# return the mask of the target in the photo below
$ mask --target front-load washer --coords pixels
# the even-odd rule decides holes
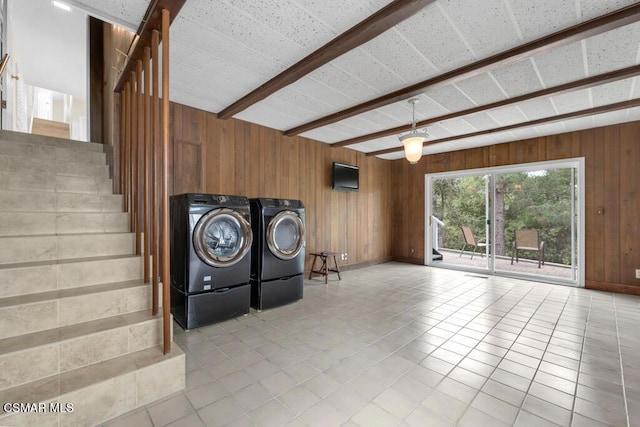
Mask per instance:
[[[170,200],[171,302],[171,310],[177,322],[185,329],[190,329],[243,315],[249,313],[250,299],[251,246],[253,241],[253,232],[251,228],[250,206],[247,198],[243,196],[228,195],[196,194],[191,193],[172,196]]]
[[[254,233],[254,241],[252,246],[251,281],[251,306],[260,310],[280,306],[303,298],[303,279],[305,255],[305,211],[303,203],[299,200],[264,198],[250,199],[252,228]]]

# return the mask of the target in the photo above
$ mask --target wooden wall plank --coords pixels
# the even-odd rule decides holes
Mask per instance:
[[[640,285],[640,279],[635,278],[635,269],[640,268],[640,252],[637,248],[637,243],[640,239],[640,221],[637,216],[640,211],[640,179],[629,179],[629,177],[637,176],[640,169],[640,123],[637,122],[621,128],[620,139],[620,233],[620,261],[621,283],[634,284]]]
[[[299,162],[300,152],[302,148],[309,140],[302,141],[298,140],[291,142],[291,146],[287,151],[285,155],[290,159],[288,168],[289,178],[289,192],[288,197],[295,199],[302,199],[301,187],[302,177]]]
[[[576,157],[579,153],[579,135],[575,133],[566,133],[568,134],[551,135],[546,137],[546,160],[555,160]],[[578,136],[578,138],[574,137]]]
[[[307,225],[315,228],[316,238],[315,242],[312,240],[307,242],[309,246],[310,250],[321,250],[325,243],[324,239],[328,231],[325,226],[326,222],[326,212],[328,212],[326,200],[325,201],[327,182],[325,176],[325,171],[327,167],[324,161],[324,147],[321,145],[314,145],[314,159],[322,159],[315,164],[316,172],[312,179],[315,179],[317,189],[315,197],[315,203],[318,213],[315,224],[309,223]],[[290,137],[284,137],[288,139]]]
[[[596,223],[599,219],[597,211],[595,192],[596,186],[595,172],[596,168],[595,131],[586,131],[581,134],[582,153],[581,154],[585,159],[585,232],[584,241],[591,243],[585,245],[585,277],[592,278],[591,280],[595,280],[596,274],[596,263],[597,255],[600,251],[596,250],[596,239],[599,237],[596,231]]]
[[[190,193],[197,193],[203,191],[202,181],[203,169],[202,161],[203,157],[202,152],[202,144],[194,141],[184,141],[176,140],[174,144],[174,170],[175,176],[180,178],[174,181],[174,188],[175,194]]]
[[[242,187],[238,188],[236,186],[237,167],[235,161],[229,161],[230,158],[235,160],[236,150],[236,144],[231,132],[227,132],[227,127],[233,128],[233,124],[220,121],[214,118],[208,120],[216,123],[215,130],[217,130],[215,135],[219,138],[217,142],[218,148],[218,158],[208,158],[205,174],[211,174],[216,180],[215,190],[211,193],[235,195],[239,194],[237,190],[242,190]]]
[[[178,104],[172,104],[172,129],[171,141],[174,141],[172,150],[170,147],[170,169],[172,173],[169,178],[173,188],[169,188],[170,194],[179,194],[189,192],[203,192],[205,187],[204,180],[204,169],[205,146],[207,142],[207,116],[205,112],[197,109]]]
[[[473,169],[487,167],[489,166],[489,149],[485,147],[481,147],[463,151],[465,156],[465,169]]]
[[[305,185],[304,198],[303,202],[305,206],[306,223],[307,253],[316,249],[307,242],[317,242],[317,227],[313,226],[318,223],[317,216],[320,212],[320,208],[316,203],[316,193],[322,190],[317,188],[317,183],[316,179],[305,179]],[[305,162],[303,166],[306,171],[306,176],[315,178],[317,175],[315,149],[319,144],[305,144],[304,152],[305,154]],[[311,269],[311,258],[309,255],[305,264],[307,270]],[[284,139],[288,137],[280,136],[284,145]]]
[[[509,154],[509,164],[541,161],[543,159],[539,155],[539,146],[538,139],[532,139],[528,140],[515,142],[509,144],[510,153]]]
[[[413,249],[412,256],[421,259],[425,260],[425,247],[424,243],[425,229],[425,182],[424,173],[414,175],[413,187],[415,196],[412,200],[412,208],[416,214],[421,220],[412,221],[410,225],[413,238],[411,245]]]
[[[428,168],[431,173],[436,173],[446,171],[447,169],[445,165],[447,157],[447,153],[442,153],[436,154],[429,156],[429,166]],[[416,172],[417,170],[414,166],[412,172]],[[419,164],[423,164],[424,160],[420,160]],[[411,165],[407,166],[411,168]]]
[[[398,190],[395,194],[394,201],[394,222],[393,245],[394,255],[403,258],[408,258],[409,254],[409,240],[408,225],[410,214],[408,207],[406,207],[406,193],[411,190],[406,186],[410,171],[410,166],[407,166],[405,159],[395,162],[394,181],[394,187]],[[428,163],[431,169],[434,163],[432,161]],[[424,159],[420,161],[424,163]]]
[[[261,176],[260,194],[271,194],[275,197],[277,197],[277,192],[275,186],[275,172],[273,169],[275,161],[275,141],[273,137],[273,130],[261,126],[259,129],[260,140]]]
[[[174,180],[175,176],[174,169],[174,153],[173,144],[176,139],[176,128],[181,127],[181,105],[172,103],[170,103],[169,110],[170,119],[169,130],[169,142],[170,146],[167,154],[168,164],[168,195],[178,194],[174,192]]]
[[[261,144],[258,126],[253,124],[247,124],[250,144],[250,148],[246,154],[250,159],[250,178],[248,185],[245,189],[245,195],[250,198],[261,197],[259,196],[269,197],[269,195],[262,193],[260,189],[263,173],[263,159],[260,154],[260,148]]]
[[[346,192],[347,216],[345,226],[344,244],[338,248],[338,252],[343,252],[347,254],[347,263],[351,259],[365,260],[372,259],[376,256],[373,247],[373,241],[377,240],[378,231],[373,235],[367,235],[367,230],[376,230],[373,219],[375,207],[372,204],[372,196],[373,188],[371,182],[376,173],[375,166],[368,161],[369,158],[358,158],[357,152],[349,150],[345,150],[344,163],[352,165],[358,166],[360,171],[359,184],[360,188],[360,192]]]
[[[224,133],[221,127],[221,123],[212,116],[207,116],[207,137],[204,149],[205,164],[208,166],[204,172],[204,192],[209,193],[218,194],[222,192],[220,187],[221,169],[221,148],[225,143]]]
[[[593,240],[586,241],[594,246],[594,253],[591,261],[594,267],[593,275],[587,279],[605,283],[605,272],[606,258],[604,242],[606,215],[609,213],[604,210],[605,206],[605,157],[604,153],[606,144],[604,140],[604,132],[602,128],[585,131],[592,134],[593,154],[593,159],[585,159],[590,162],[590,166],[587,170],[587,180],[593,179],[593,191],[592,195],[595,211],[586,213],[588,218],[590,213],[594,218],[590,218],[586,221],[591,224]]]
[[[620,283],[621,256],[612,257],[611,254],[619,254],[621,237],[620,234],[620,221],[621,217],[620,206],[620,128],[616,126],[604,128],[604,136],[603,141],[607,141],[604,153],[604,161],[606,166],[604,170],[604,246],[605,272],[604,281],[610,283]]]
[[[461,170],[465,169],[466,159],[464,152],[460,151],[456,151],[451,153],[450,152],[449,161],[449,170],[453,171],[456,170]]]
[[[501,166],[506,165],[510,163],[510,152],[509,148],[513,143],[507,143],[505,144],[493,145],[489,147],[490,154],[490,166]]]
[[[235,147],[235,154],[236,166],[235,173],[236,189],[235,194],[240,195],[247,195],[249,184],[251,177],[251,142],[248,124],[245,122],[230,120],[226,122],[230,129],[229,136],[233,135],[233,139]],[[227,159],[221,159],[222,162]]]
[[[333,205],[333,201],[337,196],[336,192],[332,191],[323,191],[323,202],[325,209],[323,210],[327,213],[322,220],[325,233],[319,237],[320,247],[328,250],[332,250],[332,243],[337,240],[339,236],[332,236],[333,225],[342,219],[340,213],[344,211],[344,209],[334,209]],[[333,159],[332,154],[329,147],[323,146],[321,148],[321,158],[323,158],[321,173],[321,179],[320,184],[325,188],[329,189],[331,180],[330,176],[331,170],[331,162],[334,160],[342,160],[339,158]]]

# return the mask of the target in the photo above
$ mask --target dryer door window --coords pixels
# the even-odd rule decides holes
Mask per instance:
[[[201,259],[208,264],[215,267],[230,267],[237,263],[247,254],[251,247],[253,236],[249,222],[236,211],[226,208],[211,210],[200,219],[194,230],[193,237],[194,248]]]
[[[267,228],[267,244],[271,252],[277,257],[284,260],[289,260],[295,258],[300,252],[304,246],[305,234],[304,224],[299,215],[291,211],[281,211],[273,217]]]

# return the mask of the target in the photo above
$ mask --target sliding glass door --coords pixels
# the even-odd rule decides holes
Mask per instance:
[[[429,265],[575,285],[583,285],[583,253],[581,241],[584,235],[582,222],[583,202],[583,159],[569,161],[536,163],[508,167],[426,175],[427,253],[432,254],[424,261]]]

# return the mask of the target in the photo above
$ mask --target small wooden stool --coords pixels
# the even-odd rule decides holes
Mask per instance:
[[[334,252],[328,252],[325,251],[321,252],[312,252],[309,254],[314,256],[309,277],[311,280],[313,273],[323,275],[325,280],[325,284],[329,283],[328,282],[328,276],[329,272],[333,272],[337,273],[339,281],[341,279],[340,272],[336,257],[340,253]],[[320,256],[321,264],[318,270],[314,269],[318,257]],[[330,259],[333,258],[335,268],[330,268]]]

